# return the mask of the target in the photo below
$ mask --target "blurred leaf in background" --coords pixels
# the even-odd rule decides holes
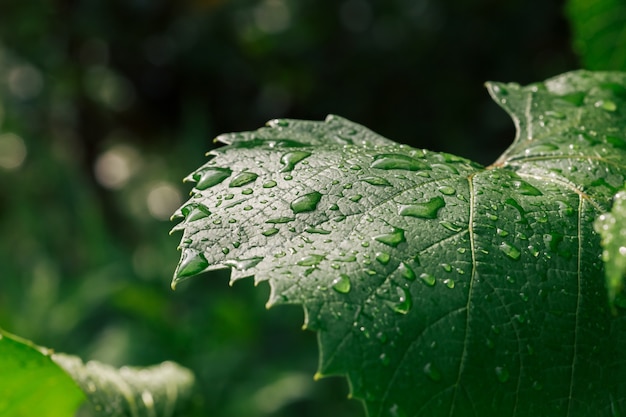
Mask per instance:
[[[0,326],[44,346],[115,365],[145,365],[172,359],[195,371],[202,389],[197,401],[197,414],[221,416],[362,415],[361,404],[345,400],[348,389],[342,379],[311,383],[318,359],[314,333],[298,331],[304,318],[298,308],[263,309],[269,289],[256,290],[246,281],[229,290],[224,272],[182,286],[173,294],[168,287],[179,254],[173,250],[180,236],[169,236],[169,216],[190,191],[179,180],[204,162],[212,138],[221,133],[253,129],[275,117],[321,120],[331,112],[364,124],[387,137],[415,146],[451,152],[488,164],[511,142],[514,132],[506,115],[493,104],[482,84],[487,80],[531,82],[576,68],[562,2],[473,0],[341,0],[251,0],[121,1],[56,0],[42,3],[7,0],[0,2]]]
[[[580,55],[584,68],[594,70],[626,70],[626,3],[619,0],[569,0],[567,4],[567,13],[571,23],[573,35],[573,45],[576,52]]]

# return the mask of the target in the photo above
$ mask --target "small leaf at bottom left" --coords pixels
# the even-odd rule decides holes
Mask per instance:
[[[0,417],[25,417],[29,416],[48,417],[56,417],[73,416],[79,407],[86,399],[85,395],[70,376],[59,367],[50,357],[51,353],[45,349],[5,332],[0,329]]]

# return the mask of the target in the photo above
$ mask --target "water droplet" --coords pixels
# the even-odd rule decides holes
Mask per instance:
[[[317,205],[321,199],[322,195],[319,192],[315,191],[301,196],[292,201],[290,206],[293,212],[296,214],[313,211],[317,208]]]
[[[450,186],[442,186],[438,189],[442,194],[447,195],[452,195],[456,194],[456,189]]]
[[[335,278],[332,282],[332,288],[336,291],[343,294],[347,294],[350,290],[351,288],[351,284],[349,276],[342,273],[339,277]]]
[[[335,211],[339,210],[339,208],[337,204],[332,204],[329,208],[329,210],[331,210]]]
[[[263,188],[272,188],[276,186],[277,184],[277,182],[273,180],[270,180],[263,184]]]
[[[348,199],[354,202],[358,202],[362,197],[362,195],[358,194],[352,196]]]
[[[558,207],[559,205],[559,210],[566,216],[570,216],[574,215],[575,211],[573,207],[566,202],[562,201],[557,201]]]
[[[370,177],[365,177],[361,178],[361,180],[371,185],[380,186],[391,186],[392,184],[386,179],[381,177],[373,176],[368,176]]]
[[[216,185],[222,182],[232,174],[231,170],[227,168],[207,168],[193,174],[192,177],[197,183],[195,188],[199,190],[204,190],[208,188]]]
[[[545,112],[545,114],[546,116],[551,118],[561,120],[566,118],[566,116],[564,113],[557,111],[549,110]]]
[[[321,234],[326,235],[331,233],[332,232],[324,229],[311,227],[307,227],[305,230],[306,232],[314,234]]]
[[[424,163],[409,156],[401,154],[379,154],[374,157],[374,161],[371,166],[374,168],[386,170],[395,170],[393,169],[415,171],[429,169],[431,168]]]
[[[452,165],[448,164],[432,164],[431,167],[438,170],[442,171],[446,171],[453,174],[459,174],[459,172],[457,168]]]
[[[189,204],[181,208],[181,212],[187,221],[190,222],[196,221],[200,219],[208,217],[211,213],[207,207],[203,205],[199,204]]]
[[[494,214],[490,213],[486,213],[487,218],[492,221],[496,221],[498,220],[498,216]]]
[[[286,217],[280,217],[267,220],[265,223],[274,224],[281,224],[290,222],[296,219],[292,217],[288,217],[284,216]]]
[[[501,237],[505,237],[509,235],[509,232],[505,230],[498,228],[497,227],[497,232],[496,230],[497,235]]]
[[[297,163],[303,160],[311,155],[311,152],[299,151],[292,151],[294,152],[289,152],[285,154],[281,157],[281,162],[284,166],[280,172],[288,172],[292,171]]]
[[[230,251],[227,247],[223,247],[221,250],[224,255],[227,255]]]
[[[302,266],[313,266],[318,265],[321,261],[325,259],[325,255],[311,254],[300,259],[297,263],[297,265]]]
[[[244,195],[249,195],[253,193],[253,190],[250,188],[247,188],[243,189],[241,193]]]
[[[436,282],[436,278],[432,275],[427,273],[423,273],[420,275],[420,279],[428,286],[434,286]]]
[[[455,281],[452,279],[446,279],[442,282],[449,288],[452,289],[455,287]]]
[[[544,195],[538,189],[526,182],[521,180],[516,180],[512,182],[515,189],[516,188],[520,194],[524,195],[533,196],[539,196]]]
[[[388,264],[390,260],[390,255],[387,253],[383,252],[376,254],[376,260],[381,263],[381,264],[386,265]]]
[[[224,197],[225,200],[230,200],[234,198],[234,194],[228,193],[230,194],[226,194]]]
[[[223,262],[224,265],[229,266],[238,270],[246,270],[252,268],[261,262],[265,258],[261,257],[252,257],[254,258],[242,259],[235,259],[227,260]]]
[[[543,385],[538,381],[534,381],[532,384],[532,388],[537,391],[539,391],[543,389]]]
[[[502,251],[505,255],[514,260],[518,260],[519,259],[521,255],[521,251],[516,247],[506,242],[502,242],[499,247],[500,251]]]
[[[271,228],[262,232],[262,236],[263,235],[268,237],[276,234],[279,232],[279,229],[275,228]]]
[[[419,203],[408,205],[401,205],[399,208],[399,214],[404,216],[408,216],[420,218],[433,219],[437,217],[439,210],[445,206],[445,202],[443,198],[439,196],[437,196],[424,203]]]
[[[413,269],[408,265],[404,262],[401,262],[400,267],[399,265],[398,270],[400,273],[405,279],[413,281],[416,277],[416,275]]]
[[[594,103],[595,107],[604,109],[605,110],[613,112],[617,110],[617,106],[614,101],[608,100],[600,100]]]
[[[498,380],[502,383],[504,383],[508,381],[510,376],[509,372],[506,366],[499,366],[495,367],[495,373]]]
[[[396,291],[399,298],[398,302],[392,305],[392,309],[396,312],[400,314],[407,314],[410,310],[412,306],[412,299],[410,294],[408,290],[404,288],[400,287],[396,287]]]
[[[244,171],[233,178],[229,184],[229,187],[240,187],[244,185],[248,184],[254,181],[258,178],[258,174],[251,172]]]
[[[577,107],[581,106],[584,102],[585,94],[584,92],[576,92],[560,96],[554,101],[560,103],[569,105],[573,105]]]
[[[388,366],[390,363],[390,358],[384,353],[382,353],[379,357],[381,361],[381,362],[384,366]]]
[[[382,234],[374,237],[375,240],[382,243],[392,247],[397,247],[401,243],[406,241],[403,229],[398,228],[394,227],[392,233],[386,234]]]
[[[441,381],[442,377],[441,373],[437,367],[430,362],[429,362],[424,366],[423,371],[432,381],[436,382]]]
[[[463,228],[451,222],[447,221],[442,221],[438,223],[445,228],[454,232],[458,232],[462,230],[463,230]]]
[[[203,254],[191,250],[183,251],[183,255],[177,269],[176,276],[177,278],[188,277],[197,274],[201,272],[209,266],[208,262]]]

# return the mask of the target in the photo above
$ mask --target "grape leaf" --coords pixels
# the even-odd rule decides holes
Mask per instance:
[[[161,417],[173,416],[176,408],[190,397],[194,378],[190,371],[171,362],[166,362],[149,368],[137,368],[125,367],[117,369],[95,361],[84,363],[77,357],[63,354],[58,354],[0,330],[0,415],[8,417],[29,416],[73,416],[81,404],[87,399],[93,406],[93,410],[98,416]]]
[[[624,28],[626,24],[626,3],[620,0],[568,0],[566,8],[573,34],[573,47],[581,57],[585,68],[593,70],[626,70],[626,32]]]
[[[463,158],[399,145],[345,119],[330,115],[325,122],[275,120],[257,131],[222,135],[218,140],[229,145],[209,152],[211,159],[186,179],[195,183],[191,197],[174,216],[183,219],[173,230],[183,229],[182,254],[172,285],[204,271],[230,266],[232,281],[253,275],[256,282],[269,281],[272,290],[267,304],[302,304],[305,310],[305,327],[318,331],[320,362],[316,376],[347,375],[353,397],[362,399],[369,416],[557,416],[622,415],[626,412],[626,365],[622,357],[626,342],[624,316],[611,314],[602,275],[599,238],[593,227],[594,220],[609,209],[612,195],[624,184],[626,168],[626,74],[576,71],[525,87],[516,84],[487,83],[492,98],[510,114],[518,130],[513,144],[492,166],[484,167]]]

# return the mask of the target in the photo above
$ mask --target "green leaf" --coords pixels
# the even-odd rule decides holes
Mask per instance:
[[[626,24],[626,3],[620,0],[569,0],[566,7],[573,34],[573,47],[580,55],[585,68],[593,70],[626,70],[626,32],[624,28]]]
[[[73,416],[81,403],[86,399],[85,395],[76,385],[72,378],[63,371],[51,358],[51,352],[9,334],[0,329],[0,416],[7,417],[32,416],[45,417]]]
[[[626,413],[626,364],[622,359],[626,341],[624,315],[611,315],[602,276],[599,239],[593,227],[594,220],[609,208],[612,196],[624,183],[626,172],[626,102],[620,91],[626,87],[626,74],[577,71],[525,87],[514,84],[488,83],[489,94],[510,114],[518,130],[513,145],[492,165],[486,168],[460,157],[413,148],[391,142],[352,122],[331,115],[325,122],[276,120],[258,131],[225,135],[217,139],[230,145],[210,152],[212,159],[187,179],[194,181],[229,171],[229,175],[209,187],[195,188],[189,201],[179,210],[182,256],[172,285],[201,272],[224,267],[232,267],[232,281],[254,275],[256,282],[269,281],[272,290],[268,304],[303,304],[306,327],[318,331],[321,354],[317,376],[347,375],[353,397],[363,400],[369,416],[567,416],[614,415]],[[237,177],[255,178],[239,186]],[[198,210],[209,214],[203,218],[189,214]]]
[[[176,407],[189,398],[194,379],[190,371],[171,362],[165,362],[156,366],[145,368],[124,367],[119,370],[93,360],[85,364],[77,357],[56,353],[9,334],[0,329],[0,415],[8,417],[29,416],[74,416],[80,404],[87,398],[98,416],[173,416]]]

